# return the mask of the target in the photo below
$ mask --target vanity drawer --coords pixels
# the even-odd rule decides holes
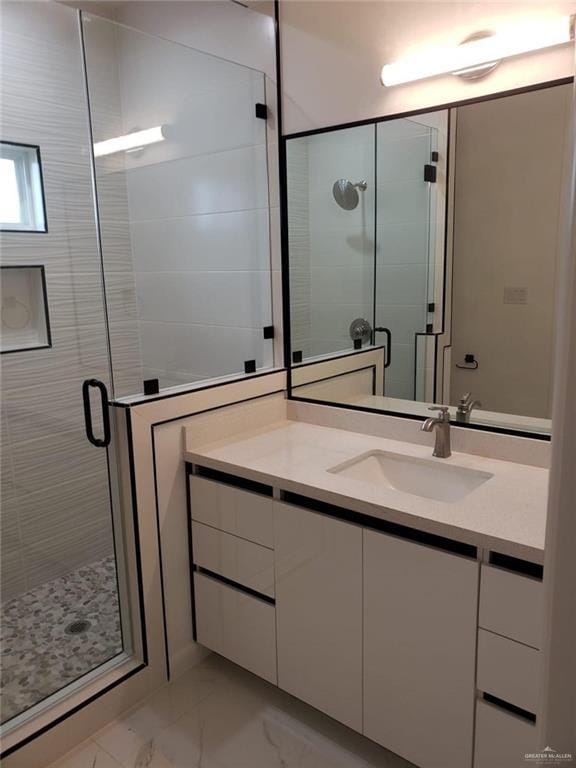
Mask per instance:
[[[273,502],[272,498],[194,475],[189,475],[191,513],[192,519],[267,547],[273,548]]]
[[[537,734],[535,725],[517,716],[484,701],[479,701],[477,705],[476,720],[476,732],[474,768],[526,768],[527,764],[525,757],[526,753],[533,753],[537,751]]]
[[[192,532],[193,558],[195,565],[206,569],[263,594],[274,597],[274,554],[273,550],[197,522],[192,521]]]
[[[489,565],[483,565],[481,571],[479,626],[486,629],[536,648],[540,648],[543,625],[542,582],[531,577],[518,574]]]
[[[540,651],[484,630],[479,630],[478,639],[478,653],[477,686],[480,691],[490,694],[511,704],[535,714],[538,709]]]
[[[277,684],[275,606],[200,573],[194,573],[194,591],[197,637],[199,643],[272,683]]]

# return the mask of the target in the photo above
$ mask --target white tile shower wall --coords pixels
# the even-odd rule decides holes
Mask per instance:
[[[36,585],[112,553],[105,456],[85,438],[81,393],[82,380],[93,376],[108,381],[108,364],[100,266],[95,226],[88,146],[88,126],[76,13],[58,4],[5,2],[2,8],[2,90],[1,139],[40,145],[47,211],[48,230],[46,234],[2,233],[1,264],[45,264],[52,348],[12,353],[1,357],[2,375],[2,598],[7,599]]]
[[[130,31],[120,34],[118,78],[120,82],[124,132],[138,126],[164,125],[167,140],[126,158],[125,169],[144,376],[159,378],[162,387],[243,371],[245,360],[255,359],[259,368],[273,365],[273,342],[263,340],[262,328],[272,322],[266,125],[255,117],[255,102],[265,102],[263,74],[185,48]]]

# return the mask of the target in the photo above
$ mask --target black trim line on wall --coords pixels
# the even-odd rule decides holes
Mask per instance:
[[[177,421],[197,415],[204,414],[213,411],[219,410],[237,404],[285,393],[285,389],[279,389],[259,395],[257,395],[227,402],[223,404],[212,406],[203,410],[195,411],[157,421],[152,424],[153,427]]]
[[[281,262],[282,272],[281,279],[283,304],[282,308],[284,363],[287,373],[287,391],[291,392],[292,378],[290,363],[291,359],[291,328],[290,295],[289,235],[288,230],[288,197],[286,151],[286,144],[284,136],[283,113],[282,62],[281,51],[280,16],[280,0],[274,0],[275,48],[277,105],[277,120],[279,180],[280,222],[281,252]]]
[[[140,535],[138,515],[137,495],[135,473],[135,465],[133,447],[133,437],[131,417],[131,413],[128,409],[126,412],[126,434],[128,446],[129,467],[130,487],[133,519],[138,589],[139,608],[142,637],[142,654],[144,664],[148,665],[148,651],[146,627],[146,615],[143,588],[142,563],[140,541]]]
[[[163,556],[161,542],[161,531],[159,510],[158,503],[158,483],[156,462],[153,462],[153,477],[155,500],[155,506],[156,528],[159,545],[158,547],[160,583],[162,603],[163,632],[164,636],[166,675],[167,679],[171,680],[171,674],[166,612],[166,604],[164,579]],[[155,454],[155,436],[154,427],[150,427],[150,434],[153,457]]]
[[[291,366],[292,369],[296,370],[302,368],[342,359],[355,357],[362,354],[366,354],[381,350],[385,350],[385,345],[374,345],[367,348],[356,350],[350,350],[341,354],[337,354],[324,356],[320,359],[316,360],[308,360]]]
[[[187,523],[188,543],[189,565],[190,591],[191,604],[192,626],[193,641],[197,642],[196,605],[194,579],[194,567],[192,553],[192,527],[191,506],[190,483],[190,478],[194,472],[191,464],[186,463],[185,467],[186,487],[186,501]]]
[[[328,407],[332,407],[355,411],[416,421],[423,421],[428,417],[424,415],[393,411],[332,401],[315,400],[310,398],[301,397],[291,395],[288,399]],[[466,424],[455,421],[450,421],[451,425],[455,428],[462,428],[498,434],[502,434],[515,437],[522,437],[550,442],[550,436],[542,433],[535,433],[518,430],[513,431],[503,428],[481,424],[467,423]]]
[[[286,368],[276,368],[251,375],[245,375],[239,374],[238,377],[230,380],[222,380],[210,383],[205,385],[193,387],[184,391],[172,392],[155,396],[143,396],[134,401],[126,402],[115,399],[110,402],[111,406],[127,409],[133,408],[150,403],[193,394],[204,391],[244,382],[263,377],[287,372]]]
[[[427,401],[418,400],[416,396],[417,394],[418,372],[418,353],[419,349],[418,342],[419,337],[434,337],[434,342],[435,346],[434,355],[435,360],[434,367],[433,397],[431,402],[436,402],[436,390],[437,360],[438,338],[439,332],[415,332],[414,335],[415,339],[414,346],[414,361],[413,386],[414,402],[425,402]],[[425,358],[426,356],[426,350],[425,348]]]
[[[291,133],[284,136],[286,140],[306,137],[367,125],[376,124],[393,120],[407,118],[485,102],[522,94],[562,85],[569,85],[574,83],[574,77],[571,76],[535,84],[459,101],[445,103],[431,107],[369,118],[357,121],[342,123],[310,130]]]
[[[372,395],[376,395],[376,371],[377,367],[375,363],[371,365],[342,372],[304,383],[293,386],[293,391],[303,387],[307,387],[315,384],[340,378],[347,376],[356,374],[363,371],[372,370]]]

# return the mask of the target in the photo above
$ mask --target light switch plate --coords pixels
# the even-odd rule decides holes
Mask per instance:
[[[528,302],[528,291],[527,287],[504,286],[504,304],[526,305]]]

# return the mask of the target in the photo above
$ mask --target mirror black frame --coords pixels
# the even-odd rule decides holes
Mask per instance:
[[[284,364],[287,371],[287,399],[324,405],[418,421],[424,421],[425,415],[400,412],[296,396],[293,391],[292,370],[308,365],[306,361],[296,364],[292,362],[289,247],[288,222],[287,168],[286,163],[287,143],[291,140],[363,126],[370,125],[447,110],[450,118],[450,111],[456,108],[466,106],[574,83],[574,77],[567,77],[470,99],[453,102],[423,109],[391,114],[374,118],[288,134],[281,135],[279,148],[280,178],[281,247],[284,342]],[[451,419],[451,425],[475,430],[550,441],[552,435],[539,432],[533,432],[501,426],[462,422]],[[443,321],[442,334],[445,330],[444,315],[446,296],[446,280],[444,280],[443,297]],[[326,356],[326,360],[335,359],[342,356],[342,352]],[[447,161],[448,170],[451,162],[449,146]],[[445,237],[445,258],[447,254],[448,243]],[[438,333],[427,334],[435,337],[438,344]],[[281,126],[281,111],[278,117]]]

